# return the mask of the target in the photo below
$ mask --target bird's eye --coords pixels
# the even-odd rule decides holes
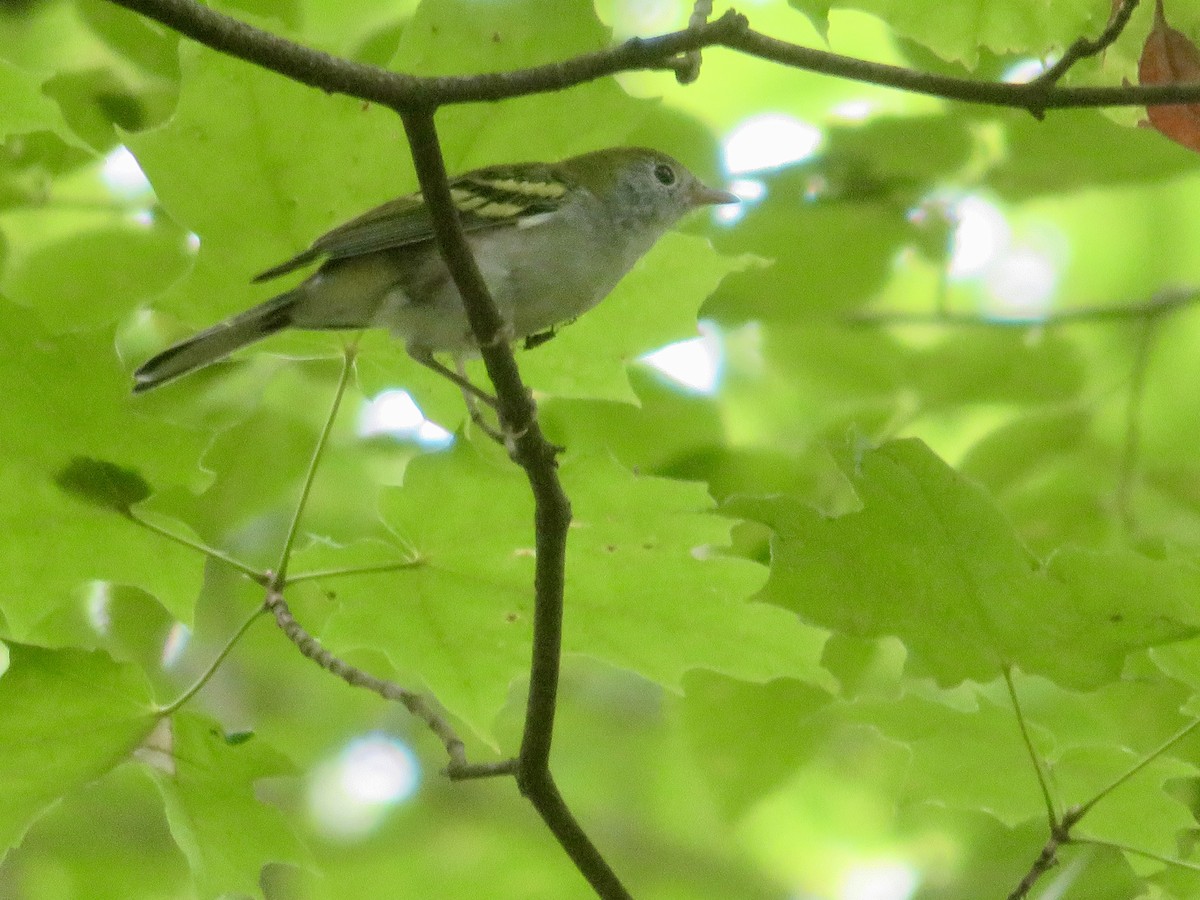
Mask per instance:
[[[676,182],[676,173],[672,167],[664,163],[655,165],[654,172],[655,177],[662,185],[669,186]]]

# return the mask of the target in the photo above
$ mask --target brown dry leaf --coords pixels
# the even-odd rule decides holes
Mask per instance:
[[[1170,27],[1165,20],[1162,0],[1156,0],[1154,25],[1145,43],[1139,63],[1139,83],[1143,85],[1170,84],[1200,81],[1200,49],[1182,33]],[[1200,152],[1200,104],[1147,106],[1149,125],[1170,139],[1190,149]]]

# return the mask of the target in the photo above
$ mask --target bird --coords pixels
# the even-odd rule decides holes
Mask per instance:
[[[483,167],[449,179],[450,193],[467,240],[483,278],[506,324],[505,337],[532,341],[597,305],[659,238],[689,212],[708,205],[738,202],[737,195],[707,186],[678,161],[659,150],[636,147],[612,147],[549,163],[521,163]],[[320,266],[299,284],[161,351],[134,372],[134,393],[147,391],[222,359],[283,329],[324,330],[387,328],[403,342],[410,357],[487,399],[461,375],[461,361],[479,352],[461,298],[436,245],[429,211],[420,192],[386,202],[317,238],[306,250],[252,278],[254,283],[265,282],[319,262]],[[449,353],[459,364],[458,376],[436,360],[434,353]]]

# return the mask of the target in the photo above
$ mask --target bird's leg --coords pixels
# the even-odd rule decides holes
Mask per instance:
[[[498,409],[498,402],[496,398],[472,384],[463,372],[461,360],[457,361],[458,372],[451,370],[435,359],[431,351],[425,348],[411,346],[406,348],[411,358],[455,384],[461,389],[465,397],[470,396],[473,400],[468,402],[468,407],[472,409],[472,401],[476,400],[481,401],[494,409]]]
[[[455,359],[457,374],[461,380],[460,387],[465,404],[472,422],[494,441],[503,446],[508,447],[509,443],[502,425],[499,429],[493,428],[484,418],[478,404],[478,398],[475,393],[469,391],[461,384],[470,384],[465,371],[465,367],[462,357],[456,356]],[[497,414],[499,419],[499,412],[497,408]]]
[[[456,371],[450,369],[435,359],[431,351],[425,348],[410,346],[406,348],[411,358],[455,384],[459,387],[472,422],[491,439],[507,449],[511,455],[515,448],[515,441],[519,434],[514,435],[505,426],[501,417],[498,428],[491,425],[484,417],[479,406],[480,401],[495,410],[499,418],[499,405],[496,398],[474,385],[467,376],[462,356],[455,356]]]

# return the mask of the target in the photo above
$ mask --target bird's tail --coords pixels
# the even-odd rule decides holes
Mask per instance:
[[[134,373],[134,392],[138,393],[151,389],[185,374],[219,360],[239,349],[266,337],[288,326],[292,320],[292,311],[298,297],[296,291],[289,291],[244,312],[229,318],[169,348],[150,359]]]

